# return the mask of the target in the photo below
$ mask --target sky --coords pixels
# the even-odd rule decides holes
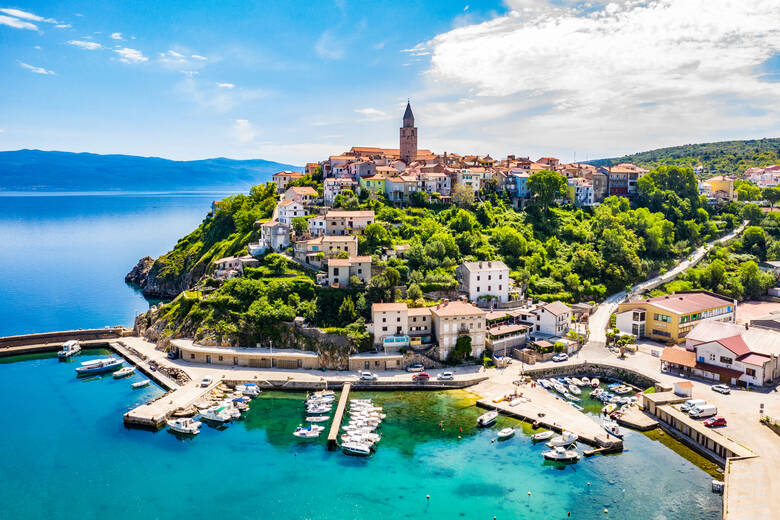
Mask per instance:
[[[557,0],[394,0],[313,0],[85,1],[0,1],[0,151],[24,148],[154,156],[183,160],[211,157],[260,158],[300,165],[321,160],[356,146],[398,147],[398,129],[407,99],[412,101],[421,147],[438,152],[531,156],[555,155],[565,161],[594,159],[690,143],[780,136],[780,0],[617,0],[612,2]]]

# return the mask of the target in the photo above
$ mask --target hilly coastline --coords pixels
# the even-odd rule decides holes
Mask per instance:
[[[261,159],[241,160],[218,158],[190,161],[175,161],[161,158],[124,155],[106,155],[25,149],[21,150],[0,152],[0,191],[52,191],[56,192],[83,191],[193,191],[226,190],[244,191],[254,185],[269,181],[273,173],[282,170],[301,170],[295,166]]]

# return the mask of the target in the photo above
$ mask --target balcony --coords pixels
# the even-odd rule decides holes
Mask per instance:
[[[382,339],[382,347],[386,349],[398,349],[410,346],[410,337],[406,335],[397,335],[395,336],[387,336]]]

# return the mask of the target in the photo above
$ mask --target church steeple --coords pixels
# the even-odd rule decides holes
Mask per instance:
[[[414,116],[410,105],[410,101],[408,101],[406,109],[403,118],[403,126],[409,128],[414,127]]]
[[[414,117],[409,101],[403,116],[403,125],[400,129],[400,158],[408,165],[415,161],[417,157],[417,129],[414,125]]]

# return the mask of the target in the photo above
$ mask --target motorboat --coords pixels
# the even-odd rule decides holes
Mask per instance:
[[[583,386],[590,386],[590,379],[586,376],[585,376],[581,378],[581,382],[583,383]]]
[[[76,354],[81,351],[81,347],[78,341],[74,340],[70,340],[63,343],[61,350],[57,354],[59,359],[66,359]]]
[[[538,442],[546,440],[551,438],[554,434],[555,433],[551,430],[547,430],[547,431],[540,432],[532,435],[532,439],[534,442]]]
[[[510,427],[500,430],[497,435],[499,441],[500,440],[505,440],[510,438],[514,436],[515,434],[515,429]]]
[[[600,381],[599,379],[594,377],[590,381],[591,387],[596,388],[598,388],[600,385]]]
[[[348,442],[342,443],[342,451],[346,454],[360,456],[369,456],[371,453],[371,446],[366,443],[352,441]]]
[[[243,384],[244,388],[242,394],[249,397],[254,397],[258,396],[261,392],[258,385],[254,383],[248,383],[244,385]]]
[[[235,406],[240,412],[244,412],[249,410],[248,398],[243,397],[237,397],[232,399],[233,406]]]
[[[305,420],[307,421],[305,422],[316,423],[329,421],[330,417],[326,415],[323,415],[319,416],[307,416]]]
[[[548,389],[551,387],[551,383],[546,379],[539,379],[538,378],[537,383],[540,384],[543,388]]]
[[[577,402],[581,399],[567,392],[564,395],[565,398],[571,401],[574,401]]]
[[[200,427],[202,423],[191,418],[175,418],[177,419],[168,420],[167,424],[171,431],[182,434],[188,434],[195,435],[200,432]]]
[[[151,382],[151,380],[147,379],[132,383],[132,385],[131,385],[133,389],[136,389],[148,386]]]
[[[132,367],[124,367],[117,371],[113,373],[113,377],[114,379],[118,379],[129,376],[135,372],[136,368],[131,366]]]
[[[575,395],[580,395],[582,392],[579,387],[575,384],[574,385],[573,383],[568,386],[569,392]]]
[[[614,403],[608,403],[602,410],[603,415],[608,415],[615,411],[616,407],[618,406]]]
[[[310,406],[312,407],[307,407],[306,412],[309,414],[323,414],[330,413],[333,407],[329,406]]]
[[[477,418],[477,425],[481,427],[487,427],[494,424],[499,414],[496,410],[492,410],[486,413]]]
[[[318,438],[322,431],[317,431],[300,428],[293,432],[293,435],[299,438],[308,439]]]
[[[604,420],[603,425],[604,429],[610,434],[614,436],[619,438],[623,438],[623,435],[617,422],[609,420]]]
[[[572,444],[577,441],[578,435],[572,432],[564,430],[560,436],[553,437],[548,444],[548,446],[553,447],[564,446],[568,446]]]
[[[581,379],[574,377],[572,377],[571,380],[573,384],[579,387],[584,385],[583,381]]]
[[[229,421],[233,418],[225,406],[213,406],[201,411],[201,418],[205,420],[217,423],[224,423]]]
[[[567,450],[560,446],[556,446],[550,450],[541,453],[545,459],[554,461],[565,462],[574,462],[578,461],[580,457],[578,453],[572,450]]]
[[[558,382],[553,382],[553,387],[559,394],[564,395],[567,393],[566,387],[562,384]]]
[[[83,362],[80,367],[76,368],[77,375],[80,376],[98,374],[112,372],[121,369],[124,361],[118,358],[108,357]]]

